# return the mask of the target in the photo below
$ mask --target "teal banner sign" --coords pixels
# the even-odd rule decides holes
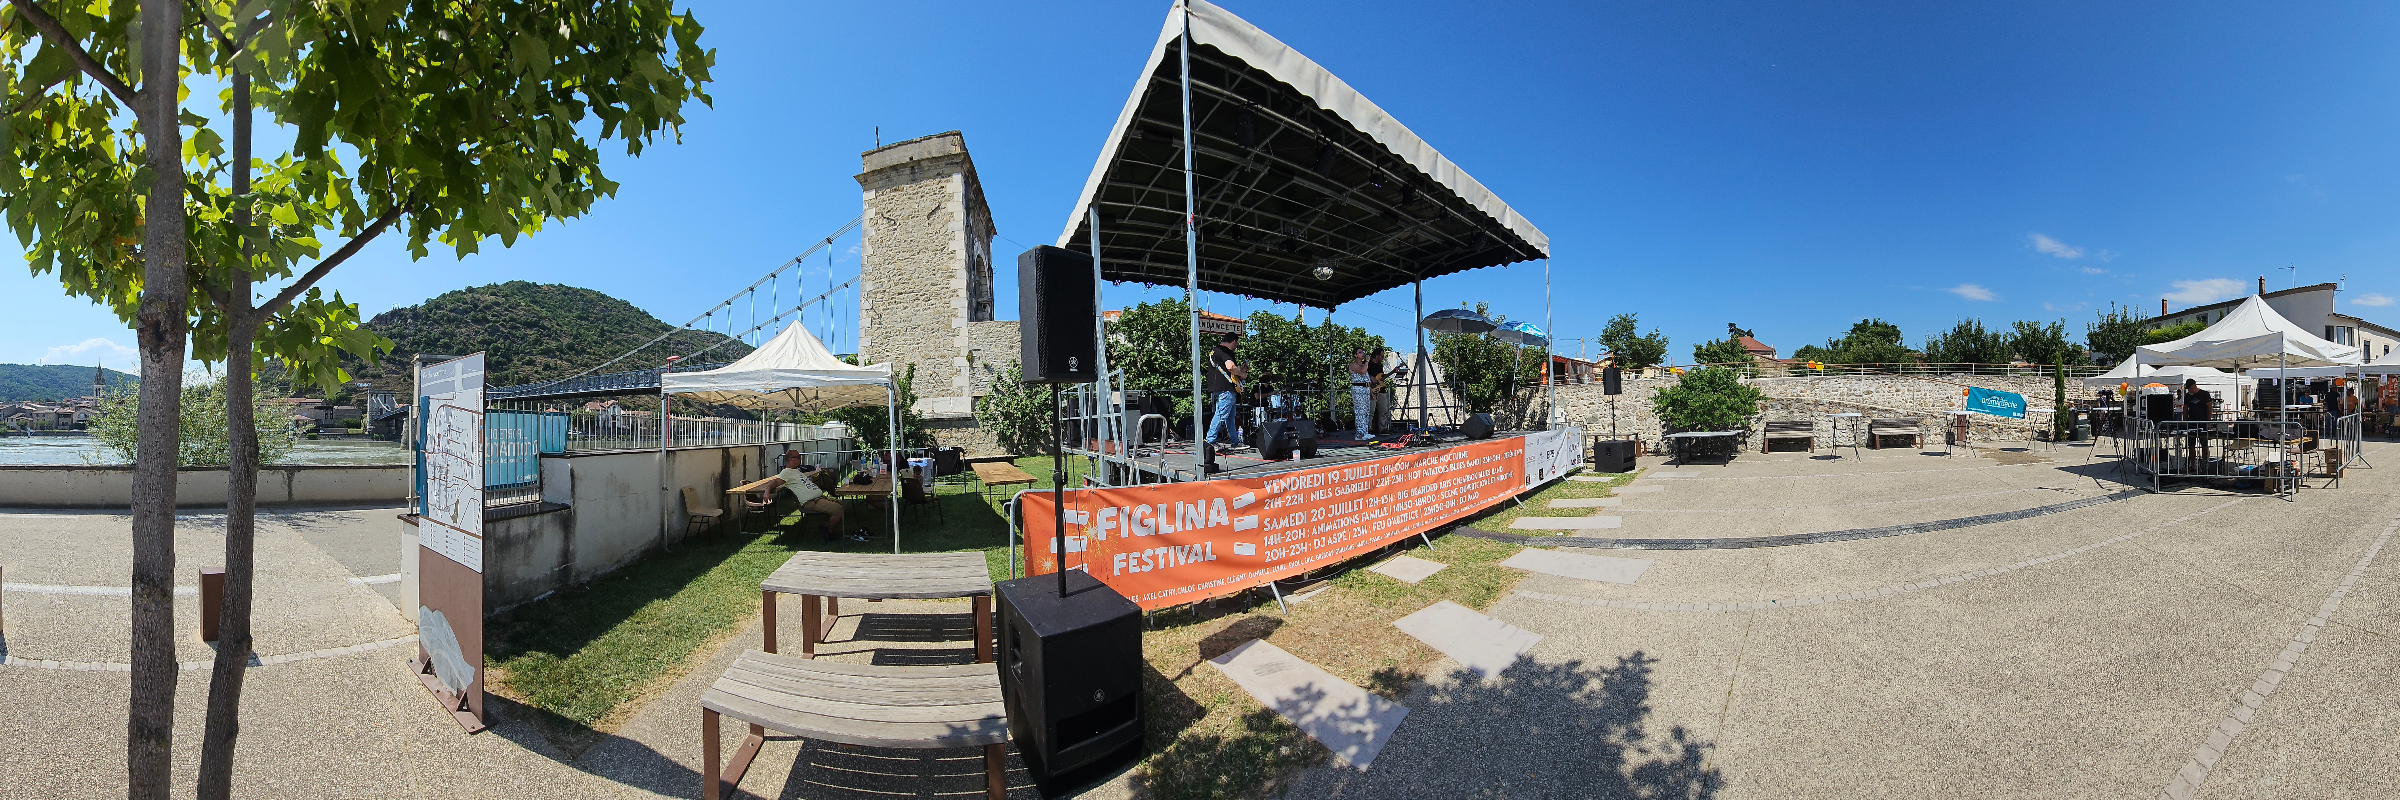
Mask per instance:
[[[1972,412],[1996,416],[2022,419],[2026,416],[2027,403],[2022,395],[2010,392],[1970,387],[1967,392],[1966,409]]]

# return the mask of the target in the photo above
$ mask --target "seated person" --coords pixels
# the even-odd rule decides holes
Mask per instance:
[[[787,450],[783,455],[785,467],[773,480],[768,489],[769,497],[775,497],[779,494],[790,494],[802,512],[823,513],[827,518],[823,531],[824,539],[829,542],[838,540],[845,513],[844,505],[826,493],[825,487],[819,483],[820,478],[830,483],[831,472],[801,465],[802,456],[798,451]],[[852,534],[852,540],[864,540],[864,535]]]

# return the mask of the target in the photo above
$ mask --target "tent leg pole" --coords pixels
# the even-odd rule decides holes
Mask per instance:
[[[888,451],[885,457],[885,471],[890,477],[890,494],[888,500],[894,554],[900,554],[899,531],[899,504],[901,495],[898,484],[899,477],[898,464],[901,436],[896,407],[896,385],[887,385],[887,431]]]
[[[672,526],[672,499],[669,485],[669,475],[666,461],[671,437],[671,397],[663,387],[664,369],[661,373],[662,385],[660,395],[661,405],[660,409],[661,443],[657,460],[661,502],[660,535],[662,553],[672,548],[669,537]]]

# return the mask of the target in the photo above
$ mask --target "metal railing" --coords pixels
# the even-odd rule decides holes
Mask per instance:
[[[2167,479],[2225,479],[2271,483],[2279,494],[2292,495],[2300,488],[2302,462],[2315,443],[2299,420],[2236,421],[2165,421],[2136,418],[2127,420],[2125,454],[2140,474],[2150,477],[2152,491],[2161,490]]]

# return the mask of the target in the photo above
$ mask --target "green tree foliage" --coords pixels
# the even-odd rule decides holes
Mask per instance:
[[[1729,365],[1741,370],[1748,370],[1752,365],[1754,360],[1737,339],[1711,340],[1695,347],[1693,353],[1695,363],[1707,365]]]
[[[1431,355],[1440,368],[1445,388],[1472,413],[1489,413],[1507,403],[1530,401],[1532,387],[1539,387],[1546,352],[1539,348],[1520,347],[1485,334],[1435,334]],[[1505,316],[1491,313],[1487,303],[1477,303],[1473,309],[1501,326],[1508,322]]]
[[[1721,368],[1702,368],[1687,371],[1676,384],[1660,389],[1653,397],[1653,411],[1675,431],[1709,431],[1730,430],[1746,426],[1749,418],[1757,414],[1764,394],[1741,381],[1736,370]]]
[[[2060,320],[2046,324],[2034,321],[2020,320],[2013,323],[2008,339],[2008,345],[2018,358],[2032,364],[2075,362],[2084,361],[2086,357],[2082,348],[2067,337],[2065,320]]]
[[[1023,384],[1021,364],[1013,359],[1008,368],[993,378],[990,394],[975,399],[975,414],[981,427],[993,434],[999,446],[1012,455],[1047,454],[1052,452],[1052,411],[1050,386]]]
[[[1168,299],[1139,304],[1125,311],[1108,326],[1107,354],[1110,370],[1123,370],[1125,388],[1162,393],[1174,400],[1175,416],[1187,421],[1176,426],[1180,429],[1189,425],[1192,359],[1190,335],[1190,305],[1181,299]],[[1212,341],[1203,344],[1213,348]]]
[[[2136,347],[2144,343],[2143,319],[2130,307],[2120,307],[2112,303],[2109,310],[2098,312],[2095,322],[2087,323],[2085,342],[2090,352],[2102,355],[2112,363],[2119,362],[2132,356]]]
[[[1923,349],[1928,362],[1939,364],[2007,364],[2012,360],[2007,337],[1999,332],[1986,329],[1978,319],[1960,319],[1951,330],[1927,339]]]
[[[1793,355],[1796,360],[1846,364],[1914,364],[1915,357],[1902,342],[1902,332],[1897,326],[1879,319],[1869,318],[1854,324],[1844,336],[1829,340],[1825,346],[1806,345],[1796,350]]]
[[[227,394],[222,376],[186,378],[177,408],[181,437],[175,465],[183,467],[224,467],[231,461]],[[129,386],[112,388],[100,398],[98,413],[90,428],[92,435],[121,461],[132,464],[137,457],[138,392]],[[300,435],[284,408],[270,397],[262,395],[254,400],[255,433],[260,463],[276,463],[295,449]]]
[[[2064,366],[2066,357],[2062,353],[2054,359],[2054,394],[2053,441],[2063,441],[2073,437],[2075,429],[2074,416],[2067,402]]]
[[[885,405],[875,404],[836,409],[827,413],[826,418],[844,423],[854,434],[859,449],[873,452],[890,446],[890,418]],[[913,407],[917,398],[913,391],[913,381],[916,365],[912,363],[896,370],[895,400],[901,425],[901,448],[906,449],[932,448],[938,444],[922,417]]]
[[[392,350],[378,360],[344,359],[346,369],[381,388],[407,392],[410,388],[412,358],[419,354],[463,355],[480,351],[486,353],[487,385],[496,387],[563,378],[602,364],[674,328],[621,299],[594,290],[562,285],[514,281],[448,291],[416,305],[395,308],[375,316],[362,327],[393,342]],[[753,348],[714,331],[676,330],[667,340],[609,368],[607,372],[654,368],[671,356],[682,356],[716,344],[691,360],[695,363],[729,362],[749,353]]]
[[[1626,369],[1654,366],[1662,362],[1668,350],[1668,340],[1655,327],[1646,335],[1638,334],[1638,319],[1635,313],[1613,315],[1598,338],[1599,343],[1616,357],[1616,366]]]
[[[2209,324],[2198,320],[2163,327],[2142,332],[2141,345],[2151,345],[2174,341],[2196,334],[2207,328]]]

